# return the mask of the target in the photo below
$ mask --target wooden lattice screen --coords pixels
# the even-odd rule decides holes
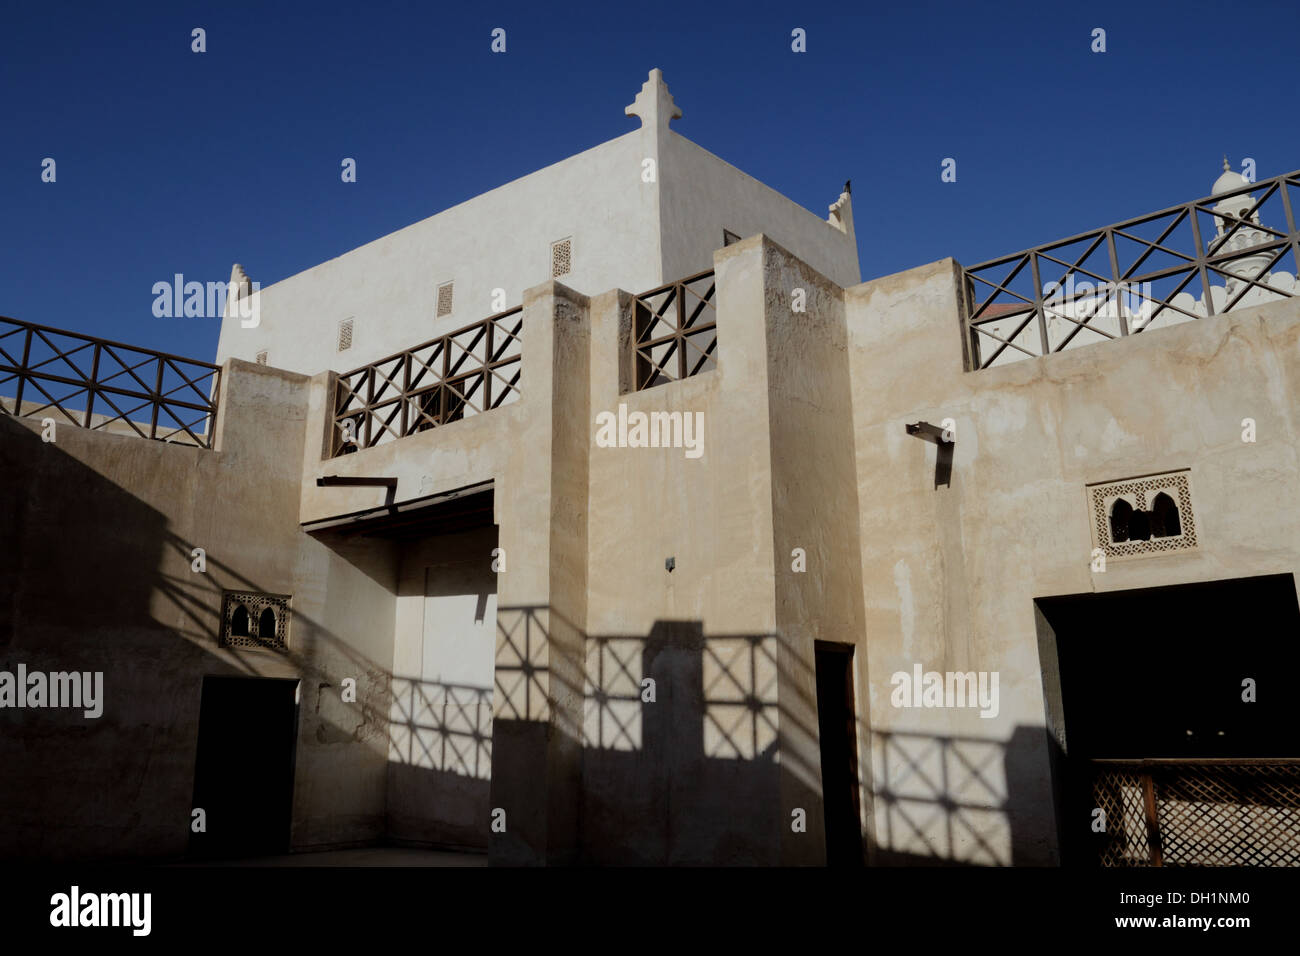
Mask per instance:
[[[1099,862],[1104,866],[1300,866],[1300,760],[1114,761],[1094,761],[1093,784],[1094,806],[1105,812],[1106,839],[1101,845]]]
[[[1300,170],[1029,249],[963,269],[969,369],[984,369],[1010,361],[1053,354],[1073,345],[1120,338],[1171,323],[1222,313],[1249,302],[1248,296],[1259,292],[1269,299],[1293,298],[1300,292],[1300,285],[1291,280],[1300,267]],[[1212,284],[1223,291],[1230,280],[1238,287],[1218,300],[1211,292]],[[1224,203],[1235,198],[1240,213],[1227,213]]]
[[[41,419],[48,417],[59,423],[211,449],[212,445],[221,369],[214,364],[0,316],[0,414]]]
[[[508,405],[519,399],[522,362],[522,307],[517,307],[339,376],[334,415],[335,431],[331,457],[378,445]]]
[[[716,287],[714,273],[707,271],[663,286],[637,296],[635,300],[635,341],[636,389],[640,390],[683,379],[714,368],[717,363],[717,342],[715,296]]]

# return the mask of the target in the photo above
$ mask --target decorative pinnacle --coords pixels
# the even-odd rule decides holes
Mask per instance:
[[[641,117],[642,128],[650,127],[657,128],[662,125],[665,129],[671,120],[682,116],[682,111],[676,105],[665,83],[660,69],[656,68],[649,72],[648,80],[643,85],[634,102],[625,108],[625,115]]]
[[[1231,170],[1231,166],[1225,154],[1224,153],[1223,162],[1223,169],[1225,172]]]

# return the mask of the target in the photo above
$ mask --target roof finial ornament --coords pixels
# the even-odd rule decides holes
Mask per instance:
[[[1223,171],[1229,171],[1232,169],[1225,152],[1223,159]]]
[[[660,69],[656,68],[651,70],[647,81],[642,87],[634,102],[625,108],[625,115],[641,117],[642,128],[662,126],[666,128],[671,120],[682,116],[682,111],[676,105],[665,83]]]

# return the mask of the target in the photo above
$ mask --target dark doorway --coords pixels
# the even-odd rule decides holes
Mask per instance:
[[[1098,802],[1094,785],[1099,763],[1141,761],[1201,765],[1218,761],[1266,761],[1300,756],[1300,737],[1295,733],[1293,675],[1300,671],[1300,612],[1293,575],[1286,574],[1037,599],[1039,639],[1058,813],[1065,822],[1061,828],[1062,862],[1091,864],[1109,836],[1089,826]]]
[[[284,853],[289,847],[297,718],[297,680],[206,676],[203,681],[193,803],[192,808],[205,810],[207,832],[195,833],[191,816],[190,854],[206,858],[224,858]]]
[[[815,647],[818,716],[827,858],[827,866],[861,866],[863,862],[858,785],[858,767],[852,661],[854,648],[848,645],[817,641]]]

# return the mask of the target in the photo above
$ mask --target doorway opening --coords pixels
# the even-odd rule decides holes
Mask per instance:
[[[828,866],[863,866],[863,853],[859,795],[857,741],[853,673],[853,645],[815,641],[815,656],[818,717],[827,862]]]
[[[1037,599],[1038,634],[1062,859],[1067,865],[1144,866],[1300,865],[1300,743],[1294,732],[1292,678],[1300,666],[1300,612],[1293,575],[1284,574]]]
[[[295,752],[298,726],[298,679],[283,679],[205,676],[203,681],[192,810],[203,809],[205,832],[195,832],[191,816],[190,854],[202,858],[233,858],[285,853],[289,851]]]

